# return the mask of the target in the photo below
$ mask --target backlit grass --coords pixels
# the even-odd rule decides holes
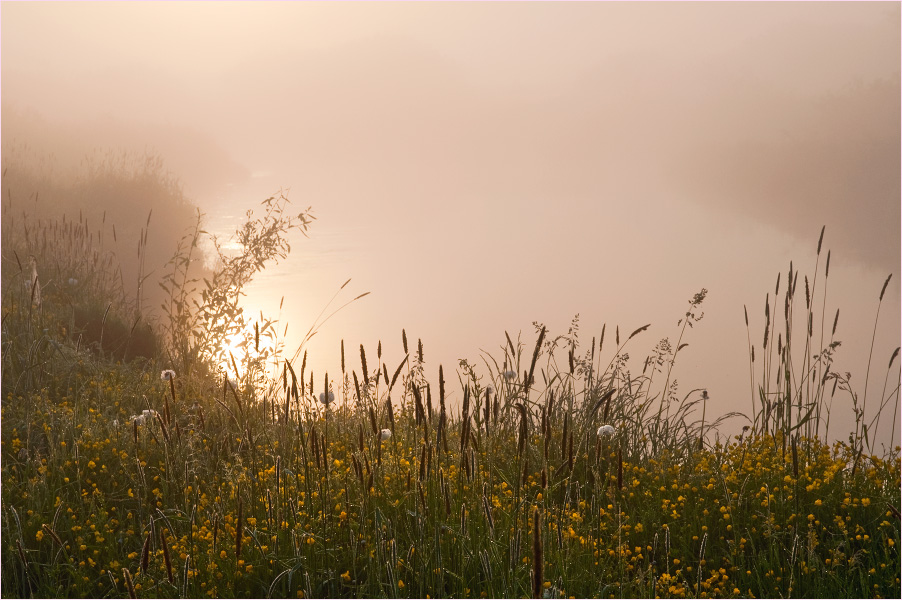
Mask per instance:
[[[193,348],[191,365],[167,352],[123,362],[100,341],[89,345],[71,318],[73,306],[100,300],[95,296],[75,297],[62,283],[45,283],[36,302],[28,268],[17,261],[22,238],[3,232],[2,591],[4,596],[75,597],[520,597],[899,597],[900,467],[898,448],[880,456],[872,451],[865,410],[848,442],[825,442],[830,366],[825,355],[815,376],[793,374],[788,335],[766,364],[782,366],[769,388],[765,372],[750,425],[731,438],[717,432],[723,424],[701,390],[678,393],[672,374],[686,326],[675,346],[663,339],[636,370],[626,351],[641,341],[643,326],[624,336],[608,329],[581,349],[576,320],[568,333],[554,338],[540,325],[528,345],[507,337],[501,355],[486,358],[484,369],[463,362],[453,385],[444,368],[423,363],[422,343],[408,346],[406,331],[392,344],[343,354],[335,375],[308,373],[304,357],[291,363],[267,353],[277,377],[267,377],[252,355],[243,362],[258,369],[230,382],[202,357],[214,354]],[[896,356],[881,403],[898,403]],[[683,324],[699,322],[704,289],[690,301]],[[175,366],[174,380],[160,374]]]

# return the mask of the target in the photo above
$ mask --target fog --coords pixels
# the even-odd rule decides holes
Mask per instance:
[[[29,156],[77,169],[84,155],[106,148],[157,152],[183,185],[185,196],[206,212],[210,230],[224,233],[238,225],[245,210],[283,188],[296,207],[312,206],[317,219],[308,240],[295,240],[292,258],[260,277],[247,300],[247,310],[275,312],[285,296],[281,318],[294,345],[343,282],[351,277],[347,297],[372,292],[325,324],[309,347],[316,371],[338,372],[338,343],[372,348],[382,339],[389,366],[401,361],[400,329],[423,341],[432,379],[464,357],[479,365],[480,348],[497,355],[506,329],[532,347],[537,320],[559,335],[579,312],[583,349],[606,323],[624,333],[651,322],[630,352],[643,357],[661,337],[675,338],[689,298],[706,287],[705,317],[690,334],[675,370],[682,391],[705,387],[721,412],[751,409],[744,304],[749,308],[753,343],[760,349],[766,296],[791,262],[811,278],[821,226],[831,258],[826,320],[841,308],[836,369],[851,372],[853,387],[862,392],[880,288],[892,272],[880,314],[870,385],[882,386],[886,365],[900,338],[900,10],[897,3],[784,3],[349,4],[343,3],[3,3],[2,8],[2,132],[4,156]],[[841,419],[835,431],[848,431],[849,411]],[[165,240],[179,226],[167,222]]]

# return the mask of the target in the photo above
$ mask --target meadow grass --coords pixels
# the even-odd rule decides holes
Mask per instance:
[[[57,244],[42,255],[32,240],[85,238],[46,221],[25,233],[3,224],[2,587],[3,596],[74,597],[900,597],[900,465],[898,447],[875,455],[872,423],[889,403],[898,404],[898,382],[883,390],[874,415],[831,367],[835,345],[815,328],[815,285],[806,285],[804,342],[793,339],[792,317],[798,273],[791,268],[781,330],[768,295],[764,344],[756,353],[750,339],[750,379],[756,404],[742,433],[725,437],[704,390],[678,391],[672,371],[690,328],[701,319],[706,290],[690,298],[677,343],[659,341],[636,372],[628,354],[648,326],[621,337],[619,327],[602,332],[581,349],[576,318],[567,334],[554,337],[541,324],[526,343],[507,335],[499,356],[483,355],[481,367],[462,360],[453,386],[443,366],[426,367],[422,342],[410,347],[405,330],[396,344],[344,353],[334,378],[308,372],[306,354],[288,362],[275,350],[260,351],[260,325],[247,339],[245,357],[229,356],[236,378],[224,378],[213,358],[223,358],[222,335],[194,331],[217,306],[188,287],[188,262],[178,263],[197,241],[177,252],[167,290],[179,307],[159,336],[152,357],[130,356],[102,343],[107,322],[133,320],[136,308],[122,292],[96,244]],[[847,441],[827,442],[830,400],[838,387],[853,397],[857,425]],[[106,306],[99,337],[91,343],[72,317],[74,307]],[[216,283],[205,288],[227,296],[218,306],[231,310],[241,292]],[[213,320],[220,334],[241,328],[219,312]],[[62,282],[95,273],[78,295]],[[191,313],[190,298],[200,298],[208,313]],[[96,252],[94,271],[74,271]],[[37,278],[22,260],[33,255]]]

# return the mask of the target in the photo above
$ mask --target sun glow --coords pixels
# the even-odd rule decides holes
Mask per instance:
[[[244,372],[248,354],[247,351],[247,340],[243,332],[239,332],[227,338],[226,343],[223,348],[223,358],[225,359],[222,365],[223,370],[228,378],[237,380],[240,379]]]
[[[243,330],[227,337],[218,361],[224,374],[230,379],[240,381],[250,374],[255,377],[264,374],[271,375],[272,362],[279,344],[279,340],[274,326],[275,322],[253,320],[248,322]]]

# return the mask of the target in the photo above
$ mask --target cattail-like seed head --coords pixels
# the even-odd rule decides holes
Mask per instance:
[[[334,393],[329,390],[329,384],[328,373],[325,373],[324,378],[324,391],[320,395],[320,402],[328,407],[328,404],[334,401]]]
[[[174,579],[169,549],[165,534],[165,530],[161,527],[160,532],[160,539],[163,552],[164,562],[169,583],[173,583]]]
[[[390,395],[386,401],[387,414],[391,431],[394,432],[395,428],[395,421],[391,399]]]
[[[402,344],[405,354],[408,354],[408,343],[405,329],[402,329]]]
[[[355,387],[357,400],[358,404],[361,402],[362,398],[359,382],[356,371],[352,371],[353,378]]]
[[[369,412],[370,421],[372,432],[374,436],[378,436],[380,431],[377,425],[377,421],[374,409],[370,407],[368,412]]]
[[[407,362],[409,357],[405,355],[405,357],[396,369],[393,375],[389,384],[389,391],[393,388],[400,374],[403,367]]]
[[[533,381],[534,371],[545,335],[547,330],[545,326],[543,326],[536,344],[530,366],[529,372],[524,382],[527,392]]]
[[[443,367],[441,364],[439,367],[439,388],[440,396],[439,394],[440,402],[440,408],[443,413],[445,409],[445,382],[443,374]]]
[[[412,380],[409,384],[414,395],[415,405],[415,420],[417,425],[426,422],[425,411],[419,389]]]
[[[892,272],[887,278],[884,283],[882,287],[881,292],[879,297],[879,301],[882,301],[885,291],[892,276]]]
[[[62,548],[64,548],[64,544],[57,534],[52,528],[49,524],[43,524],[42,528],[54,541],[58,545]]]
[[[362,468],[355,454],[351,454],[352,465],[355,472],[362,486],[364,482],[363,479],[363,475]]]
[[[151,533],[149,530],[148,532],[143,545],[141,557],[141,572],[145,574],[148,572],[149,564],[150,553],[151,537]]]
[[[638,334],[646,330],[650,327],[650,323],[646,325],[641,327],[632,332],[629,337],[627,341],[628,341]]]
[[[362,343],[360,346],[360,353],[362,369],[365,385],[369,387],[369,378],[364,347]]]
[[[122,568],[123,579],[124,579],[129,597],[133,599],[137,598],[136,593],[130,572],[127,568]]]
[[[427,509],[425,493],[422,484],[418,480],[417,486],[422,507],[423,513],[427,515]]]
[[[526,407],[521,403],[517,403],[515,406],[520,413],[520,421],[518,439],[517,454],[518,458],[522,457],[525,449],[526,439],[528,435],[528,417]]]

